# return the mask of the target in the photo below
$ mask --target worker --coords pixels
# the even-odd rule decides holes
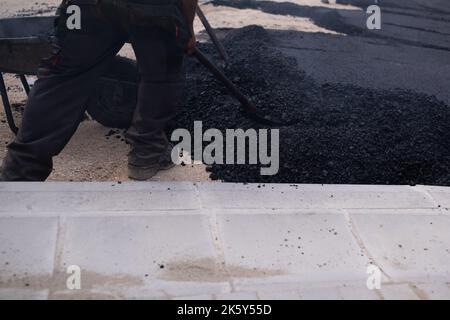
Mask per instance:
[[[171,160],[171,146],[164,132],[167,122],[174,116],[183,88],[183,58],[185,53],[192,54],[195,49],[196,41],[193,25],[198,0],[64,0],[60,8],[60,14],[56,22],[56,39],[51,57],[43,60],[38,71],[38,78],[32,90],[24,113],[21,127],[16,138],[8,147],[8,151],[4,160],[0,177],[0,181],[46,181],[53,169],[53,157],[60,153],[77,129],[84,116],[88,100],[94,92],[96,83],[100,77],[108,68],[121,48],[126,42],[130,42],[136,55],[139,75],[138,101],[131,128],[127,132],[127,139],[131,145],[128,161],[129,177],[135,180],[147,180],[154,176],[158,171],[170,168],[174,165]],[[80,28],[69,28],[68,20],[71,16],[73,6],[78,6],[81,20]]]

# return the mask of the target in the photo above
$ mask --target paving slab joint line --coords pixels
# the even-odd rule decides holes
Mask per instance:
[[[358,246],[362,251],[374,265],[378,267],[383,274],[388,280],[390,282],[392,282],[392,278],[381,266],[370,252],[362,239],[356,226],[354,223],[350,213],[349,212],[344,210],[344,217],[347,222],[347,225]]]
[[[217,257],[219,264],[219,268],[223,268],[226,273],[227,273],[228,277],[227,281],[231,289],[231,292],[235,292],[235,287],[232,279],[231,274],[229,274],[225,259],[225,255],[218,225],[216,209],[206,209],[204,208],[201,196],[201,192],[198,187],[197,183],[194,183],[195,190],[196,196],[199,202],[201,208],[200,210],[208,219],[210,233]]]
[[[416,297],[420,300],[430,300],[430,298],[426,292],[418,287],[414,282],[410,281],[390,281],[386,283],[381,284],[384,286],[391,286],[406,285]],[[381,296],[384,301],[386,299],[385,298],[379,289],[374,291]]]
[[[59,268],[61,267],[61,261],[64,248],[64,241],[66,224],[66,220],[67,220],[65,216],[58,216],[58,223],[56,237],[55,242],[55,250],[53,258],[53,270],[49,285],[49,291],[48,296],[50,300],[54,294],[57,290],[58,284],[56,282],[58,278],[58,272],[60,272]]]
[[[427,197],[433,204],[435,208],[439,208],[439,204],[437,203],[433,197],[425,188],[426,187],[422,185],[416,185],[418,186],[413,186],[409,187],[415,190],[416,190]]]
[[[421,300],[430,300],[430,298],[426,292],[418,287],[415,283],[411,282],[408,282],[407,284],[410,289],[414,294],[415,295]]]

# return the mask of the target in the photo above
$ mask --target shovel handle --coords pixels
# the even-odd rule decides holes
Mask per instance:
[[[222,59],[226,62],[228,62],[228,56],[223,46],[217,37],[214,31],[202,10],[198,5],[196,11],[196,12],[198,16],[205,28],[212,41],[216,47]]]
[[[257,112],[256,108],[242,92],[233,84],[217,66],[213,63],[197,48],[193,51],[193,56],[214,75],[219,81],[223,83],[232,94],[241,104],[245,112],[253,114]]]

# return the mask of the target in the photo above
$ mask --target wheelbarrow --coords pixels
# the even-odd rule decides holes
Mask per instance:
[[[42,57],[49,56],[51,49],[51,32],[53,25],[54,17],[48,17],[42,18],[33,17],[31,18],[13,18],[0,20],[0,89],[8,125],[15,134],[18,129],[15,124],[3,75],[5,73],[11,73],[18,74],[21,80],[23,86],[27,94],[29,93],[29,86],[25,75],[34,75]]]
[[[54,23],[57,16],[48,17],[25,17],[0,19],[0,89],[7,122],[11,130],[16,134],[18,129],[15,123],[6,85],[3,75],[9,73],[18,75],[26,93],[31,91],[26,77],[36,75],[41,59],[51,56],[52,44],[54,37]],[[86,108],[89,115],[104,126],[116,128],[128,128],[130,124],[136,107],[137,97],[138,69],[135,61],[118,56],[107,71],[97,83],[95,93],[89,100]],[[221,55],[225,56],[225,51],[218,41],[200,8],[198,8],[199,14]]]
[[[14,120],[3,73],[12,73],[18,75],[27,94],[30,90],[26,75],[36,75],[40,61],[51,54],[54,37],[54,23],[56,16],[50,17],[28,17],[0,19],[0,89],[7,121],[10,128],[14,133],[19,132]],[[104,126],[118,128],[129,128],[137,103],[138,69],[134,60],[116,57],[112,64],[98,82],[94,93],[87,102],[86,110],[89,115]],[[195,57],[230,90],[231,94],[241,102],[243,109],[250,118],[263,124],[272,125],[280,124],[256,114],[256,109],[244,95],[224,76],[222,72],[199,51],[197,50]],[[218,40],[202,12],[197,10],[223,59],[227,58],[225,51]]]
[[[26,77],[36,75],[40,62],[43,58],[51,56],[52,42],[54,38],[54,23],[56,16],[49,17],[27,17],[0,19],[0,89],[7,122],[11,130],[16,134],[18,129],[15,123],[6,85],[4,79],[4,74],[9,73],[18,75],[26,93],[31,91]],[[136,106],[138,73],[135,61],[117,56],[110,68],[101,78],[96,87],[95,94],[90,98],[86,110],[94,119],[106,126],[120,128],[127,128]]]

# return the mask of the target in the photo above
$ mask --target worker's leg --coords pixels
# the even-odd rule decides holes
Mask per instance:
[[[128,131],[128,138],[132,144],[132,150],[129,156],[130,177],[135,179],[142,180],[148,179],[160,169],[170,166],[168,162],[161,164],[161,156],[165,154],[167,158],[169,143],[164,131],[167,122],[174,117],[177,106],[180,100],[184,82],[183,67],[182,69],[184,52],[183,46],[177,35],[176,28],[170,29],[157,27],[149,28],[133,28],[130,34],[132,42],[137,58],[140,76],[140,81],[137,107],[131,128]]]
[[[51,58],[43,61],[39,73],[39,78],[32,90],[25,111],[20,130],[14,142],[10,144],[8,154],[4,160],[2,174],[0,179],[6,181],[41,181],[46,179],[52,171],[52,157],[60,153],[76,130],[84,114],[87,101],[93,92],[96,82],[105,71],[112,60],[123,45],[125,37],[117,32],[115,28],[99,15],[95,6],[81,6],[82,12],[82,19],[81,30],[74,31],[68,30],[63,16],[57,28],[57,44]]]

